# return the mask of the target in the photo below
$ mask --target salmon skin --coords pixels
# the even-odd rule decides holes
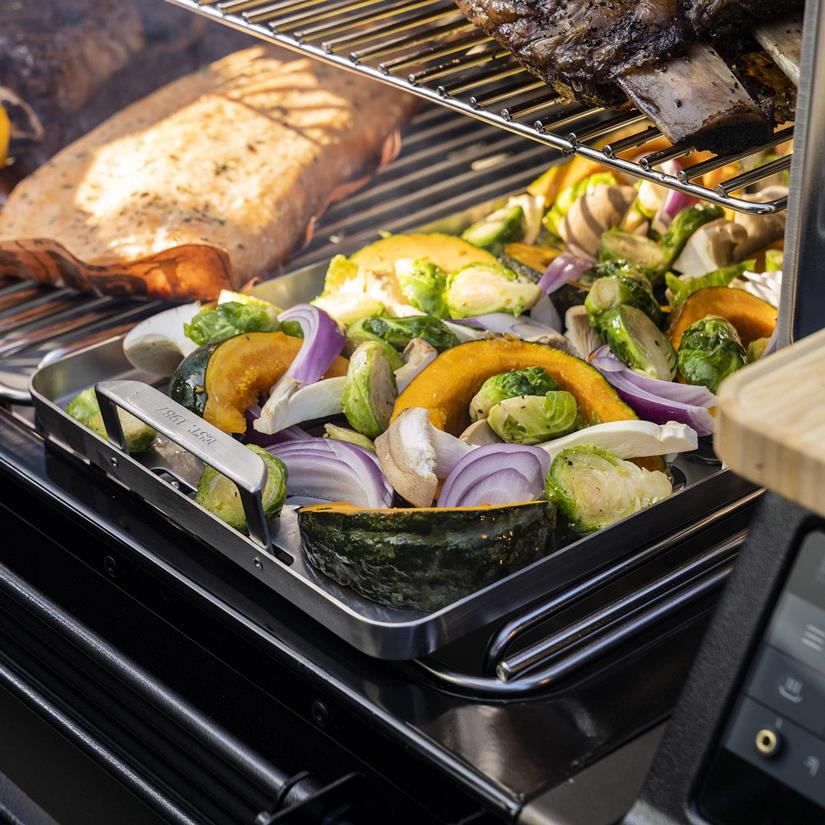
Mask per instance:
[[[0,215],[0,243],[43,238],[57,243],[86,265],[118,265],[188,245],[215,247],[229,258],[231,285],[237,289],[252,278],[272,272],[304,237],[309,221],[322,210],[337,187],[373,166],[383,144],[412,111],[414,99],[378,83],[304,59],[286,60],[279,49],[260,46],[237,52],[164,87],[118,113],[63,150],[15,188]],[[195,286],[179,283],[180,296],[190,299]],[[32,266],[19,274],[29,276]]]

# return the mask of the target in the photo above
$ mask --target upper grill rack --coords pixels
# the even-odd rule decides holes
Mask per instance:
[[[740,153],[712,157],[675,175],[662,170],[664,163],[691,155],[696,148],[684,145],[662,147],[662,134],[644,115],[633,109],[616,112],[565,100],[521,67],[509,53],[466,20],[449,0],[196,0],[168,0],[261,38],[371,77],[568,154],[579,154],[627,173],[748,214],[771,214],[786,209],[787,197],[757,204],[735,193],[790,167],[790,153],[756,168],[731,171],[723,168],[756,152],[772,149],[792,139],[793,127],[778,129],[766,144]],[[710,171],[720,173],[713,189],[695,182]],[[634,160],[619,155],[630,151]]]

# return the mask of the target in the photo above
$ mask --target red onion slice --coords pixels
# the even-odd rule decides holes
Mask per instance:
[[[289,496],[308,496],[329,501],[345,501],[354,505],[371,508],[383,508],[391,506],[393,493],[382,472],[375,456],[357,445],[322,438],[311,438],[307,440],[287,442],[268,447],[268,451],[286,463],[288,473],[287,484]]]
[[[657,231],[662,232],[668,228],[677,214],[684,209],[699,203],[699,199],[678,190],[669,189],[660,208],[654,218],[652,225]],[[662,164],[661,171],[676,178],[683,169],[679,161],[674,160]]]
[[[531,319],[525,315],[515,316],[508,313],[491,313],[485,315],[456,319],[455,323],[469,326],[476,329],[480,329],[497,334],[507,334],[524,339],[545,335],[550,332],[559,332],[552,327]]]
[[[261,405],[254,405],[246,410],[245,415],[247,423],[247,429],[242,438],[244,443],[253,444],[266,448],[273,445],[287,442],[311,439],[310,435],[297,424],[273,434],[266,434],[255,430],[253,425],[255,420],[261,416]]]
[[[535,500],[543,495],[545,477],[550,465],[550,458],[546,451],[533,446],[510,444],[493,444],[475,448],[458,462],[445,481],[437,502],[438,507],[477,506],[483,504],[509,504]]]
[[[346,339],[336,322],[324,311],[308,304],[299,304],[281,313],[278,317],[279,322],[296,321],[300,326],[303,333],[303,342],[301,348],[284,376],[293,378],[300,383],[307,384],[316,382],[325,374],[344,347]]]
[[[695,430],[699,436],[711,435],[715,427],[715,420],[709,409],[718,403],[715,395],[703,387],[658,380],[640,375],[627,368],[612,355],[604,345],[590,355],[590,361],[640,417],[658,424],[665,424],[671,421],[686,424]]]
[[[546,294],[551,294],[570,281],[578,279],[593,266],[592,262],[585,260],[569,253],[562,253],[554,258],[548,266],[538,283],[539,288]]]

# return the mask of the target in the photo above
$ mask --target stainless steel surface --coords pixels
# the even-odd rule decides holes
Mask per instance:
[[[614,565],[602,569],[593,575],[577,583],[552,598],[544,600],[502,625],[490,640],[485,658],[485,672],[509,679],[513,674],[512,666],[504,661],[508,651],[522,636],[571,605],[624,576],[667,551],[673,545],[686,540],[720,519],[751,503],[763,494],[763,490],[755,490],[735,503],[722,508],[711,515],[694,523],[663,541],[647,545],[637,552]]]
[[[95,389],[108,439],[128,457],[127,444],[117,410],[121,408],[152,427],[172,442],[181,447],[221,473],[237,485],[248,527],[250,538],[265,548],[269,548],[270,542],[269,528],[263,510],[262,496],[267,480],[267,470],[262,458],[249,450],[238,448],[238,443],[233,438],[187,410],[163,393],[144,383],[133,380],[110,380],[97,382]]]
[[[450,0],[281,0],[167,0],[265,40],[373,78],[560,151],[585,156],[633,175],[751,214],[779,212],[787,206],[785,197],[766,203],[754,203],[734,194],[735,188],[725,181],[712,190],[657,168],[668,158],[646,147],[660,132],[636,111],[613,113],[565,100],[518,65],[511,55],[467,21]],[[642,157],[640,162],[619,158],[617,152],[634,147]],[[621,128],[632,128],[633,135],[620,134],[621,149],[607,139]],[[685,146],[672,149],[674,158],[689,155],[694,147]],[[740,156],[718,157],[718,168]],[[775,139],[753,152],[777,144]],[[756,172],[760,180],[769,173]]]
[[[715,463],[683,456],[675,464],[675,474],[686,482],[684,488],[648,511],[559,548],[541,560],[499,582],[431,614],[424,615],[381,607],[332,582],[306,563],[301,550],[294,507],[286,507],[272,538],[271,553],[194,504],[190,494],[198,474],[183,450],[154,450],[145,457],[132,457],[89,431],[65,414],[65,405],[76,392],[100,381],[134,379],[152,384],[156,377],[137,374],[123,357],[121,339],[115,338],[46,365],[33,376],[31,390],[41,429],[50,441],[97,466],[166,515],[174,523],[218,550],[355,646],[369,654],[388,659],[420,658],[468,632],[506,615],[535,600],[560,591],[594,571],[628,558],[642,545],[681,535],[681,531],[744,497],[754,489]],[[260,284],[254,292],[284,307],[310,299],[320,291],[326,266],[318,265]],[[286,565],[274,554],[280,548],[294,560]]]
[[[298,268],[317,261],[326,261],[339,252],[347,253],[377,238],[380,229],[397,233],[437,222],[438,228],[452,232],[461,225],[443,221],[444,215],[455,215],[454,221],[471,220],[474,208],[523,188],[560,157],[547,149],[437,107],[427,106],[415,115],[402,134],[400,155],[379,171],[365,186],[334,205],[311,226],[310,239],[288,265]],[[0,400],[21,404],[31,403],[27,386],[32,373],[43,359],[50,361],[79,348],[127,331],[135,322],[159,311],[163,304],[97,297],[21,281],[0,281]]]
[[[825,318],[823,311],[823,297],[825,289],[825,174],[825,94],[822,87],[825,76],[825,16],[821,2],[807,2],[805,12],[801,71],[797,102],[798,131],[795,141],[795,156],[791,169],[789,209],[786,231],[781,304],[778,323],[779,344],[785,345],[822,328]]]
[[[453,688],[477,694],[510,698],[524,696],[547,688],[601,659],[609,651],[677,615],[688,606],[710,595],[722,586],[732,569],[732,562],[745,539],[745,532],[741,531],[640,587],[515,653],[508,659],[503,658],[507,647],[515,643],[519,637],[540,623],[535,617],[541,612],[540,621],[544,621],[605,582],[600,571],[585,580],[594,583],[593,587],[581,588],[575,584],[508,623],[494,635],[495,655],[487,657],[488,671],[491,667],[495,676],[473,676],[449,670],[433,660],[417,662],[427,673]],[[681,535],[655,545],[658,553],[748,503],[758,491],[695,525]],[[632,568],[635,557],[625,565],[625,572]],[[649,557],[646,549],[637,555]],[[621,563],[610,570],[623,568]]]

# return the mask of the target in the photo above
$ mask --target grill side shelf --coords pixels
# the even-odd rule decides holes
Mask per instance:
[[[654,147],[652,142],[662,137],[660,131],[635,109],[613,112],[565,100],[518,65],[512,56],[467,21],[450,0],[397,0],[387,3],[376,0],[283,0],[273,3],[266,0],[167,0],[173,3],[256,37],[377,80],[567,154],[578,154],[637,177],[749,214],[773,214],[787,208],[787,197],[757,204],[734,193],[741,188],[767,178],[779,169],[768,165],[740,174],[729,174],[712,189],[694,182],[697,175],[689,169],[677,175],[661,170],[665,162],[689,156],[696,150],[693,146]],[[778,129],[769,141],[744,153],[714,156],[702,163],[703,173],[718,170],[748,154],[770,149],[792,138],[792,127]],[[619,153],[632,147],[640,156],[639,162],[623,159]],[[779,158],[781,169],[789,168],[791,157]]]

